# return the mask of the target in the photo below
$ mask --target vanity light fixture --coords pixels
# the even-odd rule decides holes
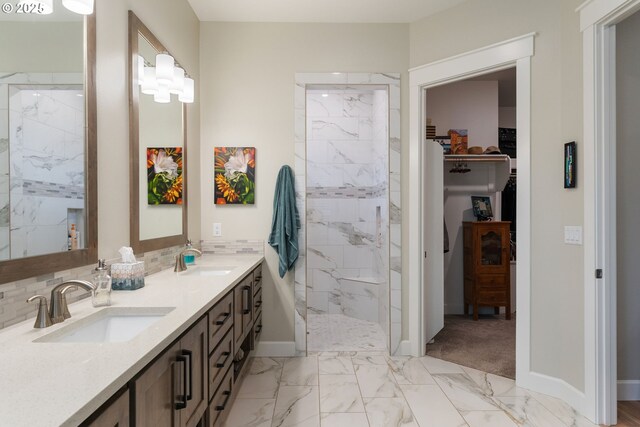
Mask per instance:
[[[18,3],[18,11],[23,11],[20,13],[50,14],[53,12],[53,0],[20,0]]]
[[[158,83],[167,85],[171,84],[174,78],[174,66],[175,62],[174,58],[170,55],[166,53],[161,53],[156,55],[156,76]]]
[[[144,71],[143,73],[144,77],[141,84],[141,93],[149,95],[155,95],[158,91],[158,83],[156,77],[156,71],[155,67],[144,67]]]
[[[154,101],[158,103],[170,103],[171,99],[168,85],[159,83],[158,86],[158,90],[156,94],[154,94]]]
[[[180,95],[184,90],[185,80],[185,70],[178,66],[174,66],[174,77],[172,82],[169,87],[169,93],[174,94]]]
[[[73,12],[83,15],[92,15],[94,8],[94,0],[61,0],[64,7]]]
[[[178,97],[179,101],[186,103],[194,103],[194,81],[192,78],[186,77],[184,81],[184,89],[182,93]]]

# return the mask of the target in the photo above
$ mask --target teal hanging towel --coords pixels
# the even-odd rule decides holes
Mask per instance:
[[[298,238],[298,231],[300,227],[300,219],[296,204],[293,170],[289,166],[285,165],[280,170],[278,175],[275,189],[272,226],[268,241],[269,245],[272,246],[279,256],[279,274],[282,279],[287,271],[292,269],[299,255]]]

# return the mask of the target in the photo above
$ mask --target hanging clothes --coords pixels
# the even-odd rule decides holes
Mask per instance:
[[[296,204],[295,196],[294,175],[292,169],[286,165],[280,169],[277,179],[275,190],[273,210],[272,227],[268,242],[279,255],[279,274],[282,279],[287,271],[292,269],[299,255],[298,238],[298,231],[300,228],[300,219]]]
[[[444,239],[443,243],[444,249],[444,253],[448,253],[450,249],[449,248],[449,237],[446,222],[446,218],[443,218],[444,228],[443,239]]]

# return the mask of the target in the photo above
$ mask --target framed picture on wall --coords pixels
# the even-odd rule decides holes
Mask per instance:
[[[577,170],[576,143],[577,142],[574,141],[564,144],[564,188],[575,188],[576,186]]]
[[[472,206],[474,215],[478,221],[487,221],[493,219],[493,215],[490,197],[486,196],[471,196]]]
[[[256,147],[214,147],[214,200],[216,205],[243,204],[255,204]]]

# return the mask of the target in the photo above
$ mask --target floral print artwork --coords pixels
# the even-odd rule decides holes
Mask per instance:
[[[171,148],[147,148],[147,170],[148,192],[148,204],[152,205],[169,204],[182,205],[183,175],[183,152],[181,147],[173,147]]]
[[[214,170],[215,204],[254,204],[255,196],[255,147],[214,147]]]

